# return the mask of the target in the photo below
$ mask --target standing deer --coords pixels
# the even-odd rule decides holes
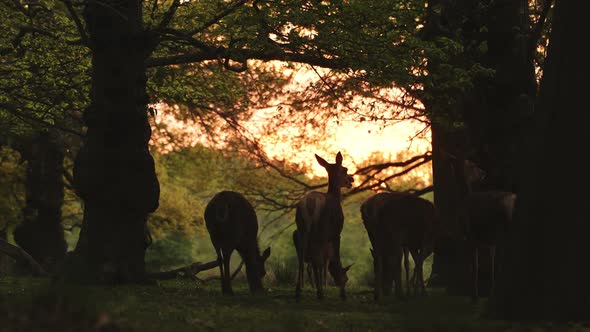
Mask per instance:
[[[467,243],[467,247],[472,259],[471,263],[472,283],[472,301],[477,301],[479,297],[479,250],[486,250],[490,253],[490,294],[493,293],[495,281],[495,260],[496,248],[501,237],[505,233],[512,222],[512,217],[517,195],[512,192],[496,190],[475,191],[473,186],[485,179],[486,173],[473,162],[469,160],[463,160],[458,166],[455,159],[456,174],[460,186],[464,187],[465,196],[460,206],[458,215],[459,224],[462,228],[464,237]]]
[[[324,271],[323,279],[325,288],[327,285],[327,272],[329,272],[333,280],[335,285],[344,289],[348,279],[347,273],[350,268],[352,264],[342,268],[342,264],[339,257],[334,256],[334,248],[330,247],[325,254],[329,257],[328,269]],[[309,255],[303,258],[306,264],[307,270],[307,275],[309,280],[313,287],[316,285],[313,282],[311,264],[311,258]],[[292,236],[297,255],[299,255],[300,250],[299,237],[298,231],[294,229]]]
[[[246,266],[246,273],[250,291],[254,293],[263,291],[262,279],[266,273],[264,263],[270,255],[270,246],[260,255],[257,239],[258,227],[257,217],[254,209],[248,200],[239,193],[231,191],[223,191],[216,194],[207,205],[204,215],[206,226],[217,255],[221,277],[221,286],[223,295],[233,295],[230,274],[230,260],[234,249],[238,252]]]
[[[304,277],[304,269],[305,259],[308,258],[312,268],[318,300],[324,298],[323,292],[324,280],[329,263],[333,262],[333,270],[339,280],[345,280],[346,269],[341,268],[340,259],[340,235],[343,228],[344,218],[341,205],[341,188],[352,188],[353,178],[347,172],[347,168],[342,166],[342,154],[338,152],[333,165],[316,154],[316,159],[321,166],[325,168],[328,174],[328,192],[324,193],[313,191],[305,195],[296,207],[296,220],[298,239],[298,273],[296,287],[296,299],[300,301]],[[343,300],[346,298],[344,282],[339,282],[340,296]]]
[[[373,195],[361,205],[361,213],[364,225],[367,231],[373,248],[371,252],[374,260],[375,286],[375,299],[379,300],[384,294],[389,295],[393,281],[395,285],[395,295],[403,298],[401,283],[401,261],[403,256],[406,279],[406,294],[410,294],[410,288],[414,289],[414,294],[426,295],[423,273],[423,263],[433,250],[435,237],[438,231],[436,212],[433,204],[429,201],[409,193],[393,192],[384,192]],[[410,252],[415,263],[413,279],[409,279],[409,263],[408,252]]]

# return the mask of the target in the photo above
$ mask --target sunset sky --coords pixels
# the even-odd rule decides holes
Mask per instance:
[[[424,130],[425,125],[417,121],[409,120],[394,122],[388,122],[386,126],[369,121],[360,122],[351,117],[342,116],[337,119],[332,119],[325,123],[326,134],[325,139],[314,144],[298,147],[293,128],[281,128],[274,136],[262,135],[261,130],[278,110],[276,106],[263,109],[255,110],[253,118],[243,124],[252,137],[258,140],[270,158],[286,159],[297,164],[311,166],[310,175],[319,176],[325,176],[325,170],[317,164],[314,157],[315,152],[332,163],[335,154],[340,150],[344,156],[344,163],[353,173],[357,166],[375,153],[381,153],[390,160],[395,160],[395,156],[400,152],[415,153],[422,153],[430,149],[430,130]],[[175,119],[173,112],[167,111],[160,104],[156,123],[165,123],[168,131],[176,135],[181,133],[187,146],[193,146],[198,143],[207,144],[202,131],[200,127],[191,121],[181,122]],[[286,88],[292,91],[309,84],[310,80],[318,80],[317,74],[310,69],[300,68],[295,73],[289,72],[284,73],[293,77],[292,83]],[[163,151],[169,151],[172,147],[167,147],[165,138],[155,132],[154,143],[163,147]],[[359,106],[362,100],[358,99]]]

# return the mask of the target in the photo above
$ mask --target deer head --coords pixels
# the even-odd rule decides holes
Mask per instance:
[[[485,179],[487,175],[485,171],[478,167],[473,161],[469,160],[463,160],[463,177],[469,189],[471,189],[473,185],[479,183]]]
[[[343,158],[341,152],[338,152],[335,159],[335,163],[331,164],[321,157],[315,154],[316,159],[321,166],[325,168],[328,173],[329,183],[329,187],[328,191],[340,190],[340,188],[351,188],[354,180],[348,173],[348,169],[342,166],[342,162]]]
[[[350,269],[353,264],[351,264],[347,266],[340,269],[340,273],[336,273],[334,277],[336,279],[335,282],[338,285],[344,288],[349,279],[347,275],[348,270]]]
[[[468,159],[464,159],[458,158],[452,155],[448,155],[452,171],[453,172],[457,182],[468,193],[473,192],[473,187],[481,183],[485,179],[487,175],[485,171],[479,167],[476,163]]]
[[[269,247],[266,249],[265,249],[261,255],[260,254],[258,258],[259,272],[259,277],[262,278],[266,275],[265,263],[266,261],[269,257],[271,253],[271,248]]]

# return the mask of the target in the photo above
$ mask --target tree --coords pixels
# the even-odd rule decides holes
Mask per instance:
[[[26,187],[21,223],[15,228],[15,241],[47,269],[52,270],[65,254],[66,248],[61,221],[61,210],[64,192],[64,161],[68,156],[68,151],[75,151],[76,137],[80,135],[78,121],[74,115],[79,112],[84,101],[79,92],[83,93],[84,56],[79,46],[69,39],[72,35],[63,19],[64,11],[57,10],[53,11],[43,5],[24,5],[18,1],[0,3],[1,22],[0,49],[2,56],[0,64],[0,119],[2,126],[0,144],[18,150],[26,165],[27,172],[24,180]]]
[[[585,100],[579,97],[585,93],[588,73],[578,65],[584,61],[584,53],[580,51],[576,34],[583,30],[585,14],[572,2],[556,0],[550,42],[538,99],[535,104],[534,120],[529,127],[530,135],[521,149],[519,173],[522,178],[513,227],[506,244],[505,265],[501,271],[497,295],[493,300],[493,310],[500,318],[515,319],[544,319],[570,321],[588,321],[590,317],[590,287],[587,281],[590,276],[590,269],[587,264],[577,264],[588,253],[586,235],[590,231],[584,207],[584,195],[558,193],[574,193],[573,188],[587,181],[588,176],[583,163],[578,161],[555,163],[552,159],[568,156],[578,156],[587,141],[585,132]]]
[[[435,201],[446,228],[455,236],[442,245],[440,253],[435,254],[435,273],[451,292],[466,293],[467,259],[463,259],[464,253],[461,248],[456,220],[457,207],[465,194],[464,189],[460,187],[451,166],[450,158],[467,158],[473,160],[489,174],[482,189],[518,190],[519,180],[513,166],[518,153],[517,144],[522,138],[531,113],[531,106],[536,96],[536,86],[533,60],[536,56],[536,47],[540,41],[550,3],[546,1],[541,4],[535,25],[529,25],[527,3],[516,1],[460,1],[454,2],[432,1],[429,6],[432,10],[429,16],[424,38],[432,40],[443,48],[449,38],[459,39],[461,47],[448,58],[429,62],[430,79],[425,86],[422,98],[432,122],[433,168],[435,187]],[[459,80],[447,79],[456,68],[463,68]],[[457,85],[461,80],[467,77],[466,84]]]

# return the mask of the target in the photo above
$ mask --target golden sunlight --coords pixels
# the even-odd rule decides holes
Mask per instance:
[[[270,124],[274,115],[281,111],[280,100],[270,103],[277,106],[254,110],[252,118],[242,124],[250,137],[258,142],[269,158],[284,160],[309,168],[308,176],[325,176],[325,170],[317,164],[314,157],[316,153],[332,163],[336,152],[341,151],[344,156],[344,164],[354,173],[359,165],[376,156],[388,160],[397,160],[397,155],[409,156],[415,154],[422,154],[430,149],[430,131],[423,122],[416,120],[390,121],[380,123],[367,120],[359,122],[359,114],[365,114],[364,109],[375,108],[375,101],[356,96],[348,107],[358,111],[352,115],[340,115],[323,124],[325,132],[323,138],[311,144],[302,144],[296,140],[301,134],[315,131],[313,127],[299,128],[290,127],[280,128],[270,136],[263,129]],[[173,151],[180,141],[182,146],[194,146],[198,144],[224,146],[224,137],[216,137],[215,142],[211,142],[197,123],[191,120],[179,121],[173,114],[179,110],[177,106],[169,107],[160,104],[151,106],[158,110],[158,115],[155,120],[155,124],[165,124],[167,130],[154,128],[152,143],[160,152],[165,153]],[[284,66],[281,70],[292,79],[286,90],[300,91],[311,82],[319,80],[318,76],[326,72],[320,69],[312,70],[303,66],[296,68]],[[398,98],[401,92],[397,89],[390,89],[379,94],[391,98]],[[179,139],[173,145],[164,134],[166,130]],[[422,167],[420,171],[423,179],[430,179],[431,171]],[[421,108],[421,105],[414,105],[413,108]],[[270,65],[281,66],[279,62]],[[381,108],[388,110],[386,106]]]

